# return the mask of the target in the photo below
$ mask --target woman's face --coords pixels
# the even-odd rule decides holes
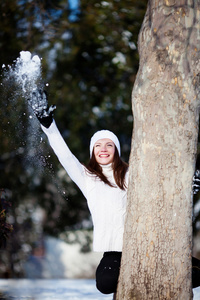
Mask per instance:
[[[115,145],[113,141],[107,138],[103,139],[101,139],[97,141],[94,145],[94,155],[97,162],[102,165],[106,165],[112,163],[114,158],[115,149]]]

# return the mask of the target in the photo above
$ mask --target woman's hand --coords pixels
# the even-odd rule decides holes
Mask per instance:
[[[37,117],[41,124],[47,128],[50,126],[53,120],[53,112],[56,108],[56,106],[54,105],[48,106],[48,101],[46,92],[39,89],[37,89],[33,91],[31,97],[28,101],[29,104]]]
[[[196,170],[196,171],[193,177],[193,185],[192,183],[193,194],[197,194],[199,192],[200,188],[200,170]]]

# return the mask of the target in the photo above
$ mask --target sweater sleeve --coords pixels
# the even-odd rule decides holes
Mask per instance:
[[[41,127],[45,134],[47,135],[50,145],[58,158],[60,162],[70,177],[77,185],[80,189],[86,198],[86,175],[85,168],[79,161],[72,153],[65,142],[58,129],[54,120],[53,121],[49,128],[47,128],[41,125]]]

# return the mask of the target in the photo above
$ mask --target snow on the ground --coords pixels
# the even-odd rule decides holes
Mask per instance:
[[[193,289],[193,295],[194,295],[193,299],[196,300],[200,300],[200,287]]]
[[[95,280],[89,280],[81,279],[73,280],[67,279],[62,280],[50,279],[33,280],[25,279],[10,279],[6,280],[2,279],[4,280],[0,280],[0,300],[6,299],[19,300],[25,299],[44,300],[61,300],[65,299],[70,300],[90,300],[88,299],[97,300],[112,300],[113,297],[112,294],[108,295],[103,295],[96,289]]]
[[[3,299],[8,300],[8,299],[17,300],[31,299],[38,300],[61,300],[65,299],[70,300],[90,300],[88,299],[97,300],[113,300],[113,294],[107,295],[103,295],[96,289],[95,280],[81,279],[74,279],[76,280],[68,279],[64,279],[60,280],[56,279],[42,279],[38,280],[20,279],[0,279],[0,299],[3,300]],[[195,288],[197,289],[193,289],[194,296],[194,300],[200,300],[200,288]]]

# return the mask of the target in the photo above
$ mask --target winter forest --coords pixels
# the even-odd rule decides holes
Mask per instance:
[[[71,246],[79,244],[80,253],[89,254],[92,249],[92,221],[83,195],[71,180],[58,162],[28,105],[28,99],[22,95],[21,89],[9,73],[9,68],[15,65],[21,51],[29,51],[33,55],[38,55],[41,60],[43,84],[48,95],[49,103],[56,105],[55,118],[62,135],[73,153],[85,165],[89,159],[89,141],[94,132],[106,128],[113,131],[120,139],[123,159],[128,163],[130,154],[133,125],[133,118],[131,98],[132,91],[139,65],[138,36],[147,8],[147,0],[123,0],[90,1],[82,0],[49,0],[43,1],[10,0],[1,2],[0,35],[0,64],[1,68],[0,79],[0,117],[1,123],[0,138],[1,142],[0,151],[0,248],[0,278],[27,278],[26,262],[32,257],[43,255],[47,238],[49,243],[53,240],[64,242]],[[199,193],[193,198],[193,232],[195,257],[200,258],[199,230],[200,226],[200,208]],[[29,273],[29,277],[43,277],[41,273]],[[93,279],[93,270],[86,276]],[[197,167],[200,167],[200,162],[197,156]],[[83,273],[71,276],[83,277]]]

